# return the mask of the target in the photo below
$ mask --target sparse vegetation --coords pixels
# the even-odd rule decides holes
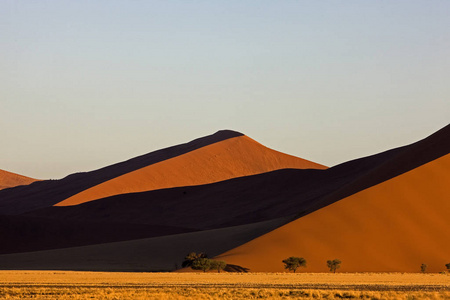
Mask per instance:
[[[167,288],[136,289],[131,287],[121,288],[98,288],[80,287],[64,288],[46,287],[42,288],[30,286],[26,288],[0,287],[0,298],[7,299],[65,300],[72,299],[94,299],[113,300],[122,299],[145,300],[149,299],[156,300],[200,300],[223,299],[231,300],[238,299],[273,299],[277,300],[286,299],[325,299],[333,300],[348,299],[368,299],[400,300],[431,299],[436,300],[440,299],[444,300],[450,298],[450,292],[415,291],[411,292],[405,291],[359,291],[337,290],[298,289],[256,288],[222,288],[218,287],[204,288],[199,289],[194,287],[190,288],[183,287]]]
[[[285,259],[282,261],[285,265],[285,269],[287,269],[294,272],[295,273],[298,268],[301,267],[306,267],[306,261],[304,258],[300,257],[290,257],[286,259]]]
[[[204,272],[208,271],[211,267],[211,260],[207,258],[200,258],[198,259],[197,259],[192,263],[191,268],[195,270],[201,270]]]
[[[336,273],[336,270],[340,268],[341,261],[339,259],[335,259],[333,260],[329,260],[327,261],[327,265],[331,272]]]
[[[215,270],[217,270],[219,274],[220,272],[220,271],[225,269],[227,265],[226,262],[222,261],[215,260],[211,259],[210,262],[210,269]]]
[[[220,271],[225,269],[227,266],[226,262],[222,261],[219,261],[207,258],[207,254],[203,253],[200,253],[192,252],[187,255],[186,255],[184,260],[182,264],[182,267],[190,267],[195,270],[201,270],[205,272],[211,269],[216,270],[220,273]]]
[[[203,253],[190,252],[188,255],[186,255],[182,264],[182,267],[191,267],[195,261],[201,258],[207,258],[207,254]]]
[[[427,269],[428,265],[423,263],[422,264],[420,267],[422,273],[425,273]]]
[[[306,276],[292,273],[263,273],[239,274],[227,273],[223,274],[211,273],[128,273],[44,271],[0,271],[0,299],[34,299],[45,300],[88,299],[183,299],[187,300],[196,299],[341,299],[399,299],[403,300],[418,299],[450,299],[450,276],[434,276],[429,274],[413,273],[406,274],[394,273],[363,273],[314,274],[310,273]]]

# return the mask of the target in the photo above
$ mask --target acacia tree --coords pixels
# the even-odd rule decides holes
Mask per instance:
[[[300,257],[290,257],[286,259],[285,259],[282,261],[285,265],[285,269],[287,269],[294,272],[295,273],[298,267],[306,267],[306,261],[304,258]]]
[[[204,272],[208,271],[211,267],[211,260],[207,258],[198,258],[192,263],[191,268],[195,270],[201,270]]]
[[[201,258],[207,258],[207,255],[204,253],[198,253],[192,252],[187,255],[186,255],[182,264],[182,267],[191,267],[195,261]]]
[[[445,265],[447,269],[447,271],[450,271],[450,263],[449,263]]]
[[[327,261],[327,265],[331,272],[335,273],[338,268],[340,268],[341,261],[339,259],[335,259],[333,260],[329,260]]]
[[[216,260],[210,259],[210,269],[215,270],[217,270],[219,274],[221,270],[224,270],[227,265],[226,262],[222,261],[218,261]]]

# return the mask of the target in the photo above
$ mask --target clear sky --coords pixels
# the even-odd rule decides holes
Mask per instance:
[[[0,1],[0,168],[36,178],[60,178],[71,173],[95,169],[165,147],[186,142],[222,129],[231,129],[241,132],[274,149],[331,166],[349,160],[414,142],[447,125],[450,119],[450,1],[392,1],[274,1],[55,1],[5,1]]]

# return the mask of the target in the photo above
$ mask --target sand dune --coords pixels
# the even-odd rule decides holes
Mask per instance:
[[[2,170],[0,170],[0,190],[13,187],[30,184],[38,180],[6,171]]]
[[[212,255],[224,253],[220,258],[256,271],[283,271],[281,260],[289,256],[304,256],[308,261],[308,272],[327,271],[325,260],[336,258],[343,260],[341,271],[419,271],[420,264],[427,263],[430,271],[441,271],[450,260],[447,234],[450,230],[448,220],[449,202],[445,198],[450,180],[450,125],[416,143],[352,161],[328,168],[268,149],[240,133],[224,131],[181,145],[161,150],[92,172],[75,174],[58,181],[47,181],[0,191],[0,213],[21,215],[0,217],[0,224],[6,234],[5,243],[16,243],[15,236],[23,236],[24,240],[5,252],[28,251],[82,245],[90,246],[5,255],[0,255],[0,267],[13,269],[138,270],[171,270],[188,251],[205,251]],[[65,199],[82,202],[54,206]],[[295,169],[277,169],[294,163]],[[147,239],[129,240],[148,236],[159,236]],[[108,225],[114,233],[108,235]]]
[[[241,133],[229,130],[223,130],[211,135],[196,139],[190,142],[170,147],[155,151],[115,164],[93,171],[72,174],[60,180],[48,180],[37,182],[33,185],[17,187],[0,191],[0,214],[18,214],[39,208],[51,206],[59,202],[84,190],[111,179],[161,161],[175,157],[194,150],[217,142],[242,135]]]
[[[239,225],[295,215],[300,217],[369,187],[380,183],[432,160],[450,151],[450,143],[448,137],[450,126],[416,143],[367,157],[354,160],[325,170],[315,169],[284,169],[256,175],[236,178],[212,184],[159,190],[146,192],[122,194],[97,200],[74,206],[55,206],[28,213],[35,216],[92,222],[128,222],[145,224],[149,222],[165,226],[173,226],[200,229],[208,229]],[[227,142],[239,144],[232,147],[240,150],[241,138],[247,138],[243,136],[215,144],[221,150],[220,144]],[[192,161],[184,158],[191,153],[178,157],[183,162]],[[167,171],[181,176],[177,171]],[[133,185],[132,176],[128,184]],[[246,157],[245,152],[240,157]],[[234,162],[233,166],[240,165]]]
[[[203,164],[215,181],[232,177],[263,172],[274,168],[291,167],[314,168],[326,168],[314,163],[269,149],[257,143],[246,137],[233,142],[210,148],[217,157],[212,156],[206,157],[197,157],[192,163],[181,160],[176,160],[172,164],[172,159],[208,146],[238,137],[245,137],[241,133],[229,130],[222,130],[212,135],[200,138],[187,143],[155,151],[132,159],[90,172],[72,174],[60,180],[47,180],[28,186],[0,191],[0,214],[18,214],[37,209],[54,205],[83,191],[125,174],[168,160],[170,161],[167,165],[167,172],[171,172],[175,175],[180,174],[181,170],[170,170],[172,166],[176,168],[181,167],[186,168],[191,177],[198,175],[201,179],[197,184],[205,181],[205,172],[201,171]],[[239,159],[240,153],[231,149],[222,149],[222,146],[241,146],[242,154],[247,156]],[[171,178],[166,177],[159,179],[161,186],[168,183],[175,184]],[[140,180],[134,185],[138,188],[142,185],[146,186],[148,179]],[[231,158],[236,160],[235,166],[227,160]],[[161,172],[165,169],[157,166],[156,171]],[[201,155],[210,155],[207,151],[203,151]],[[139,175],[146,176],[146,169]],[[126,179],[137,179],[132,176]],[[259,154],[265,156],[258,158]],[[193,182],[192,178],[187,182]],[[194,154],[188,157],[193,158]],[[212,168],[213,163],[217,163]]]
[[[345,197],[389,179],[404,173],[447,154],[450,153],[450,125],[447,126],[419,141],[412,144],[391,150],[375,155],[375,157],[382,156],[386,158],[378,161],[378,165],[367,172],[362,174],[353,181],[347,184],[341,188],[329,194],[320,200],[323,207]],[[364,166],[368,160],[364,158],[359,167]]]
[[[32,189],[17,189],[18,197],[14,198],[13,206],[16,211],[25,211],[31,209],[35,203],[29,200],[43,201],[43,205],[60,196],[112,176],[121,172],[132,171],[104,183],[114,191],[121,188],[143,189],[167,185],[188,184],[199,182],[215,181],[225,178],[263,172],[285,166],[304,168],[327,168],[317,164],[272,150],[239,133],[231,131],[220,131],[214,135],[196,140],[186,144],[157,151],[125,162],[92,172],[75,174],[58,181],[48,181]],[[119,206],[107,204],[107,207],[101,209],[102,216],[108,216],[106,221],[103,217],[88,219],[89,213],[83,213],[75,218],[68,218],[59,214],[23,216],[0,217],[0,224],[4,229],[2,241],[9,245],[3,252],[23,252],[101,243],[195,231],[194,227],[188,228],[171,225],[170,219],[154,224],[160,220],[145,212],[152,212],[159,216],[157,205],[143,209],[130,205],[126,206],[137,212],[138,218],[131,214],[125,218],[117,218],[113,212]],[[186,217],[194,222],[193,215]],[[11,207],[4,205],[7,211]],[[145,223],[138,220],[145,219]],[[252,223],[251,219],[245,223]]]
[[[283,271],[282,259],[291,256],[302,256],[308,261],[307,272],[327,272],[326,260],[338,258],[342,261],[341,272],[386,272],[391,271],[418,272],[422,263],[428,264],[430,273],[445,270],[444,264],[450,262],[450,242],[448,235],[450,228],[448,213],[450,209],[450,202],[448,197],[450,190],[450,154],[449,154],[390,180],[360,192],[283,226],[250,242],[225,253],[217,257],[230,263],[242,265],[254,271],[267,271],[274,272]]]
[[[206,184],[221,181],[232,178],[268,172],[274,170],[287,168],[310,169],[325,169],[326,167],[303,159],[281,153],[268,148],[245,136],[239,136],[215,143],[184,154],[140,169],[115,178],[79,193],[57,204],[59,206],[75,205],[98,199],[120,194],[141,192],[159,189],[186,186]]]

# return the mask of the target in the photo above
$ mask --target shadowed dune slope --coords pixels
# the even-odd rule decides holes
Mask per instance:
[[[448,213],[450,212],[450,155],[446,155],[404,174],[360,192],[283,226],[250,242],[218,256],[229,263],[241,265],[249,268],[253,271],[270,271],[277,272],[283,270],[282,260],[290,256],[304,257],[308,261],[307,272],[327,272],[326,260],[337,258],[342,261],[341,272],[389,272],[393,271],[408,272],[418,272],[422,263],[428,264],[428,271],[433,272],[443,271],[450,258],[450,225]]]
[[[240,245],[286,222],[283,218],[254,224],[196,232],[144,239],[61,249],[23,253],[8,254],[0,255],[0,263],[1,269],[23,270],[74,270],[97,271],[171,271],[180,267],[185,255],[191,252],[205,252],[211,257]]]
[[[211,184],[118,195],[74,206],[56,207],[56,206],[30,212],[29,215],[44,217],[91,221],[148,223],[198,229],[210,229],[251,223],[295,215],[300,217],[371,186],[378,184],[436,158],[450,152],[449,126],[420,141],[413,144],[349,162],[324,170],[307,169],[309,170],[291,169],[279,170],[267,173],[233,179]]]
[[[28,185],[38,180],[6,171],[2,170],[0,170],[0,190],[8,188],[10,188],[23,185]]]
[[[55,205],[58,206],[75,205],[119,194],[132,193],[175,187],[205,184],[221,181],[232,178],[268,172],[274,170],[287,168],[310,169],[325,169],[326,167],[300,158],[284,154],[266,147],[246,136],[240,136],[218,142],[160,162],[120,176],[81,192]]]
[[[62,248],[112,242],[177,234],[181,233],[192,232],[192,230],[177,227],[148,224],[133,224],[110,222],[83,222],[53,219],[38,218],[21,216],[0,216],[0,226],[1,230],[0,241],[0,254],[24,252]]]

